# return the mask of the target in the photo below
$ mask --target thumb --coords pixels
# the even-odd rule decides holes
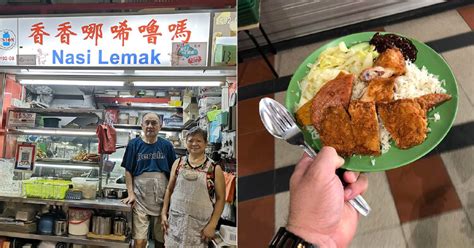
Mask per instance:
[[[304,175],[310,166],[313,161],[313,157],[312,159],[308,154],[304,153],[301,159],[297,164],[293,173],[293,177],[295,178],[299,178]]]

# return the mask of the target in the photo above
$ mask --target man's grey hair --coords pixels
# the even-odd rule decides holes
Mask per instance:
[[[148,112],[144,114],[143,113],[141,120],[141,124],[143,124],[144,120],[144,118],[148,115],[152,114],[156,116],[158,118],[160,126],[162,125],[163,121],[160,116],[161,115],[159,115],[155,112]]]

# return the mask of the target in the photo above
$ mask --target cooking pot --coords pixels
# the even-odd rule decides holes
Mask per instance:
[[[58,236],[61,236],[66,234],[67,225],[67,221],[65,220],[56,220],[54,223],[54,234]]]
[[[127,197],[128,195],[128,193],[126,189],[110,188],[104,188],[103,191],[103,195],[105,198],[114,199],[123,199]]]
[[[114,220],[113,231],[114,235],[125,235],[126,224],[127,222],[125,218],[121,217],[115,217]]]
[[[117,198],[119,199],[123,199],[127,197],[128,197],[128,193],[126,189],[117,189]]]
[[[47,235],[52,235],[53,233],[54,228],[55,216],[53,213],[49,212],[40,216],[39,221],[37,228],[37,230],[38,234]]]
[[[106,198],[112,199],[116,199],[117,197],[117,191],[116,193],[115,189],[109,188],[104,188],[102,189],[103,195]]]
[[[112,217],[108,216],[103,216],[95,215],[97,216],[93,216],[93,219],[92,232],[101,235],[107,235],[111,234],[112,222]]]

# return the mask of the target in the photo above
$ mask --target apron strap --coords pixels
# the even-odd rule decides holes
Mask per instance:
[[[182,155],[179,159],[179,160],[175,173],[176,177],[177,176],[180,168],[182,165],[181,163],[182,159],[183,156]]]
[[[209,165],[208,164],[208,169],[206,175],[206,182],[209,195],[211,201],[214,207],[215,201],[215,166],[213,162],[212,161],[208,161]]]

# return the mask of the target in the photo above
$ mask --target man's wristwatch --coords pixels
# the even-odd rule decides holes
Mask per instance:
[[[272,240],[269,246],[271,248],[318,248],[318,246],[310,243],[301,238],[287,230],[285,227],[280,227],[278,231]]]

